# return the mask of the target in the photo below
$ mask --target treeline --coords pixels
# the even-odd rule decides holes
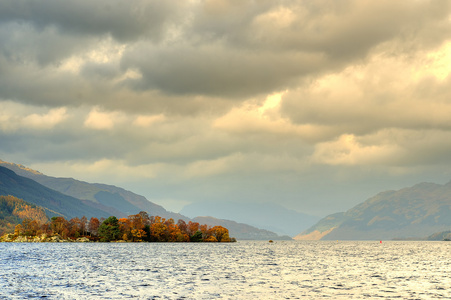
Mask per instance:
[[[53,217],[49,222],[43,223],[27,218],[15,227],[14,236],[26,236],[30,237],[39,236],[44,234],[48,236],[59,236],[64,239],[70,239],[74,240],[81,237],[85,237],[92,241],[108,242],[115,241],[140,242],[231,242],[236,240],[229,237],[228,229],[221,226],[217,226],[211,227],[207,225],[201,225],[196,222],[179,220],[176,224],[172,218],[168,219],[162,218],[158,216],[149,216],[145,211],[138,214],[119,219],[113,216],[106,219],[98,219],[94,217],[89,220],[85,217],[67,220],[63,217]]]

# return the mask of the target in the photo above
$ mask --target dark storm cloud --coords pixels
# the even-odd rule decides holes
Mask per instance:
[[[181,94],[203,94],[219,96],[246,96],[283,90],[292,86],[299,79],[336,71],[351,63],[365,59],[369,51],[382,43],[398,39],[410,39],[414,46],[422,48],[442,42],[450,33],[447,18],[450,6],[447,2],[427,3],[393,3],[385,1],[370,4],[357,1],[339,1],[332,5],[328,5],[323,1],[314,2],[304,1],[273,3],[258,3],[251,1],[236,2],[232,1],[205,1],[195,10],[191,26],[186,26],[183,42],[169,44],[165,47],[156,47],[144,44],[125,54],[122,64],[141,70],[144,78],[136,85],[141,89],[156,89],[163,92]],[[283,23],[284,18],[288,18],[287,24]]]
[[[416,49],[438,44],[450,34],[447,17],[450,7],[447,1],[432,1],[401,2],[383,1],[373,2],[344,0],[331,3],[327,1],[237,1],[211,0],[198,2],[164,1],[87,1],[65,2],[53,0],[47,1],[17,1],[0,2],[0,38],[4,41],[0,46],[0,62],[1,98],[46,105],[79,105],[83,103],[97,104],[111,109],[125,109],[124,101],[129,102],[129,109],[151,107],[181,113],[184,106],[188,114],[199,110],[199,104],[208,106],[209,112],[216,104],[222,110],[226,101],[244,101],[251,97],[285,90],[294,87],[304,80],[341,70],[350,64],[362,62],[372,49],[389,42]],[[89,55],[103,48],[122,47],[113,60],[92,60]],[[81,60],[78,72],[69,72],[61,68],[71,57]],[[138,76],[131,78],[123,77],[132,69]],[[209,101],[199,101],[199,97],[206,97]],[[104,56],[112,55],[107,51]]]
[[[158,39],[162,34],[163,29],[169,19],[178,15],[183,7],[183,2],[178,0],[160,1],[133,1],[105,0],[91,1],[87,0],[71,1],[45,0],[41,1],[15,0],[5,0],[0,3],[0,22],[5,23],[9,22],[30,23],[39,30],[44,30],[49,27],[54,27],[63,34],[99,36],[110,34],[119,41],[124,42],[131,41],[143,36],[152,39]]]
[[[320,55],[298,53],[286,57],[273,53],[245,51],[238,51],[223,48],[219,45],[211,45],[204,47],[170,47],[154,51],[145,47],[126,54],[124,58],[123,64],[140,70],[143,77],[132,86],[141,90],[154,89],[170,94],[205,95],[226,97],[249,96],[267,93],[286,88],[297,78],[310,72],[315,72],[318,68],[322,68],[323,60]]]

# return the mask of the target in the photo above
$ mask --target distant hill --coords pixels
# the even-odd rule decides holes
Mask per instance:
[[[183,219],[188,220],[189,218],[179,214],[168,211],[161,206],[149,201],[144,197],[116,186],[96,183],[89,183],[70,178],[60,178],[48,176],[24,166],[12,163],[5,162],[0,160],[0,166],[11,169],[19,175],[33,180],[49,188],[64,194],[81,200],[86,205],[105,211],[110,215],[114,215],[118,217],[123,217],[145,211],[152,215],[157,215],[166,218],[173,218],[174,220]]]
[[[26,202],[13,196],[0,196],[0,236],[8,232],[13,232],[16,225],[21,223],[23,219],[27,218],[33,220],[35,220],[41,223],[46,223],[48,219],[43,208],[37,206]]]
[[[449,230],[451,226],[451,182],[445,185],[429,183],[423,183],[396,191],[386,191],[379,194],[343,213],[338,213],[325,217],[312,227],[296,236],[295,239],[301,240],[305,239],[340,240],[363,240],[407,238],[420,238],[438,232]]]
[[[78,199],[53,190],[42,185],[30,179],[18,175],[9,169],[0,166],[0,195],[6,196],[11,195],[24,200],[25,201],[46,209],[46,214],[50,216],[62,215],[69,219],[77,216],[96,217],[108,217],[108,213],[104,211],[87,205]]]
[[[272,231],[278,234],[293,236],[315,224],[321,218],[305,214],[285,208],[280,205],[269,203],[239,203],[238,202],[200,202],[187,205],[179,212],[190,217],[200,216],[214,216],[217,218],[230,220],[251,225],[255,227]]]
[[[426,240],[433,241],[450,241],[451,239],[451,231],[447,231],[435,233],[427,237]]]
[[[206,224],[210,226],[214,226],[217,225],[225,227],[229,230],[229,236],[234,237],[239,240],[291,240],[291,237],[287,236],[280,236],[273,232],[263,229],[259,229],[249,225],[228,220],[214,218],[212,217],[197,217],[192,220],[201,224]]]

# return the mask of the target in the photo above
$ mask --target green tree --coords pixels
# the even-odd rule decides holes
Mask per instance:
[[[103,221],[98,230],[98,236],[100,237],[100,241],[103,242],[109,242],[115,240],[117,240],[120,236],[119,224],[118,219],[114,216],[112,216]]]
[[[199,231],[197,231],[190,237],[190,241],[193,242],[201,242],[203,241],[202,232],[198,230]]]

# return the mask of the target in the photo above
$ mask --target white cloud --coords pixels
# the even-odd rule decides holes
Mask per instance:
[[[68,117],[67,112],[67,108],[55,108],[57,109],[52,109],[46,114],[33,114],[26,116],[23,120],[26,125],[34,129],[49,129],[54,127],[63,121]]]
[[[90,112],[85,121],[84,125],[89,128],[99,130],[110,130],[118,123],[122,122],[125,118],[124,114],[117,112],[108,112],[100,111],[99,107],[94,107]]]
[[[34,130],[41,131],[51,129],[68,119],[67,107],[54,108],[50,109],[30,106],[20,104],[9,101],[0,101],[0,129],[6,132],[15,132],[19,130],[36,131]],[[31,113],[34,111],[39,111],[39,113]]]
[[[388,165],[400,157],[403,152],[397,145],[389,144],[383,144],[379,141],[375,144],[365,145],[358,141],[355,135],[346,134],[341,136],[335,141],[319,143],[315,146],[315,150],[312,156],[313,162],[321,164],[338,165],[359,165],[363,166],[368,165]]]
[[[134,125],[140,127],[147,127],[151,126],[156,123],[162,122],[167,119],[166,118],[163,114],[158,114],[160,115],[143,115],[137,116],[135,120],[133,122]]]

